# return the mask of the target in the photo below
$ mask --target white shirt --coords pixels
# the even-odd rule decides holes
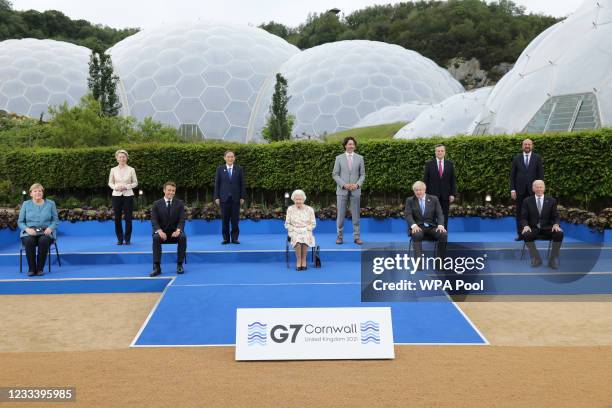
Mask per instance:
[[[134,194],[133,189],[137,187],[138,183],[135,171],[132,167],[125,165],[124,167],[118,166],[111,168],[108,183],[109,187],[113,190],[112,193],[113,196],[133,196]],[[121,191],[116,189],[119,185],[123,185],[127,188]]]
[[[527,162],[530,163],[531,161],[531,157],[530,159],[531,153],[531,152],[527,154],[523,153],[523,163],[525,163],[525,157],[527,157]]]
[[[440,164],[442,168],[442,172],[444,172],[444,159],[440,160],[441,159],[436,159],[437,161],[437,168],[439,172]]]

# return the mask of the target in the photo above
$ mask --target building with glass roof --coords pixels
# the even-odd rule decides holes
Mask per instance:
[[[291,97],[288,107],[289,112],[296,117],[293,133],[299,137],[305,135],[319,137],[331,133],[352,128],[361,120],[371,113],[392,105],[401,105],[409,102],[428,103],[440,102],[450,96],[464,91],[463,87],[448,72],[420,54],[397,45],[373,41],[351,40],[328,43],[305,50],[295,55],[281,66],[280,72],[288,80],[288,93]],[[270,83],[262,96],[256,112],[256,135],[263,126],[271,99],[274,84]]]
[[[144,30],[123,40],[108,50],[112,58],[115,71],[120,78],[120,93],[123,105],[123,114],[133,116],[140,120],[149,116],[156,120],[177,128],[186,139],[220,139],[237,142],[246,142],[253,138],[246,133],[252,121],[253,108],[258,104],[258,95],[266,83],[274,83],[275,75],[282,63],[300,51],[284,40],[261,29],[244,25],[199,21],[198,22],[169,24],[153,29]]]
[[[0,42],[0,109],[37,118],[47,113],[49,106],[59,105],[65,102],[74,107],[87,92],[88,65],[91,52],[88,48],[61,41],[30,39],[11,39]]]
[[[510,134],[522,132],[537,133],[591,129],[612,125],[612,76],[610,68],[612,64],[612,0],[586,0],[575,13],[541,33],[522,53],[512,70],[501,79],[492,92],[483,110],[477,118],[474,134]]]
[[[439,104],[435,104],[425,110],[413,121],[405,126],[397,132],[394,138],[399,139],[411,139],[438,136],[448,137],[458,135],[471,134],[476,124],[475,119],[482,110],[486,101],[492,90],[492,86],[472,91],[451,96]]]

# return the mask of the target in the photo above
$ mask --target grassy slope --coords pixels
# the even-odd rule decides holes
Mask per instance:
[[[324,138],[328,142],[338,142],[343,141],[344,137],[351,136],[355,137],[358,141],[382,139],[392,139],[395,133],[405,125],[405,123],[393,123],[395,124],[390,124],[368,127],[347,130],[328,135]]]

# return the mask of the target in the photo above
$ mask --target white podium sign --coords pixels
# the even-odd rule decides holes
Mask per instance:
[[[394,346],[390,307],[364,307],[362,308],[279,308],[237,309],[236,334],[236,360],[298,360],[321,359],[394,359]]]

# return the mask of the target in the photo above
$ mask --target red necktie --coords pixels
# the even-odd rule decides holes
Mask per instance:
[[[442,163],[443,162],[439,160],[438,162],[438,166],[439,174],[440,178],[442,178],[443,172]]]

